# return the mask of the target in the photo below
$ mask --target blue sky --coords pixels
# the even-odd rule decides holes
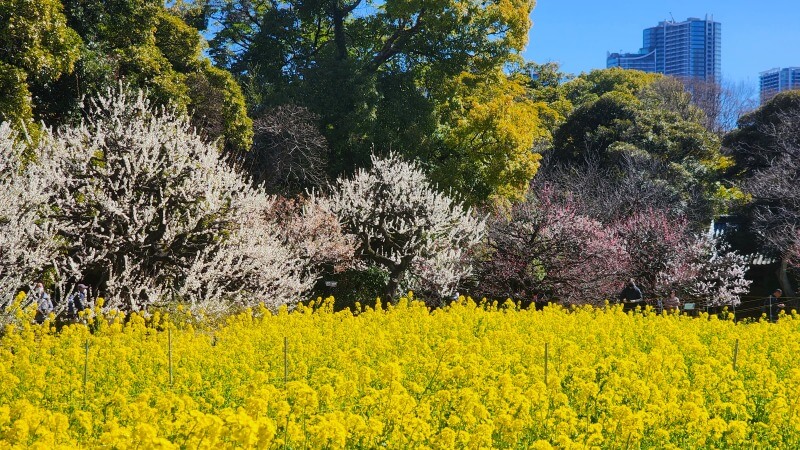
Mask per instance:
[[[617,0],[538,0],[532,15],[533,25],[529,37],[529,43],[524,54],[527,59],[542,63],[552,61],[561,63],[562,70],[575,74],[597,68],[605,68],[606,51],[636,52],[642,45],[642,30],[670,17],[671,12],[677,22],[690,17],[704,17],[707,13],[722,24],[722,70],[724,79],[734,82],[745,82],[756,86],[759,72],[775,67],[800,66],[800,0],[762,0],[758,1],[724,0],[625,1]]]

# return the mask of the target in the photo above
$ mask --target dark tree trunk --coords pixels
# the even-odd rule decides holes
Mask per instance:
[[[400,259],[400,263],[390,268],[389,275],[389,280],[387,285],[385,294],[387,299],[393,301],[399,298],[398,291],[399,287],[404,275],[409,268],[414,256],[408,255]]]
[[[336,49],[336,60],[343,60],[347,59],[347,48],[345,31],[344,26],[345,12],[342,8],[339,0],[335,0],[334,3],[332,14],[334,29],[334,41]]]
[[[784,255],[781,259],[780,265],[778,269],[778,273],[779,283],[783,292],[784,296],[791,297],[795,297],[795,293],[788,275],[788,256]]]

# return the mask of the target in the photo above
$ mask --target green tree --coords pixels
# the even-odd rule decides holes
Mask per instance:
[[[529,89],[529,96],[532,100],[546,104],[548,108],[542,111],[540,117],[544,122],[549,132],[553,133],[557,127],[561,125],[574,108],[572,101],[567,96],[566,84],[575,77],[561,71],[557,63],[538,64],[533,62],[529,62],[516,69],[516,75],[526,78]]]
[[[539,120],[540,110],[547,108],[544,104],[532,101],[528,96],[523,81],[498,71],[490,75],[481,77],[466,73],[451,80],[446,86],[446,93],[436,107],[441,118],[440,133],[440,153],[436,156],[443,157],[444,163],[432,170],[434,179],[447,186],[453,186],[472,203],[489,198],[495,203],[523,200],[530,181],[537,172],[541,155],[533,152],[535,140],[548,138],[546,129]]]
[[[733,157],[736,165],[731,168],[730,174],[737,178],[749,177],[756,171],[769,167],[771,160],[783,153],[780,140],[792,135],[785,133],[774,133],[787,122],[787,116],[795,115],[800,109],[800,91],[788,91],[777,95],[758,109],[742,116],[738,122],[738,128],[727,134],[723,139],[723,144]]]
[[[721,182],[722,174],[733,164],[732,160],[721,153],[719,139],[703,127],[704,114],[692,105],[681,84],[657,74],[612,69],[593,72],[579,77],[567,85],[568,95],[579,105],[553,135],[553,160],[564,165],[582,165],[594,163],[623,172],[632,168],[647,171],[652,182],[663,186],[680,199],[684,210],[699,224],[707,221],[725,208],[727,200],[736,193]]]
[[[730,172],[747,193],[749,202],[741,211],[748,217],[754,240],[778,257],[780,263],[777,272],[778,280],[787,295],[794,296],[800,251],[800,191],[797,187],[797,180],[800,175],[800,91],[789,91],[777,95],[758,109],[740,118],[738,128],[725,136],[724,143],[737,162]]]
[[[662,75],[618,68],[613,68],[602,70],[595,70],[575,78],[564,86],[567,98],[577,107],[594,102],[606,93],[615,92],[626,93],[632,95],[637,95],[657,80],[662,79]]]
[[[152,99],[162,104],[171,104],[183,113],[190,113],[194,124],[210,139],[219,139],[227,148],[248,149],[252,139],[252,131],[241,90],[229,73],[211,66],[202,54],[204,42],[199,32],[165,7],[161,0],[1,0],[0,7],[0,82],[5,97],[0,101],[0,118],[28,125],[40,120],[53,125],[76,121],[81,115],[80,107],[83,96],[105,91],[122,80],[136,87],[145,88]]]
[[[15,127],[33,129],[33,101],[31,93],[31,86],[43,86],[56,81],[64,74],[72,72],[80,53],[81,40],[77,33],[67,26],[67,20],[63,12],[63,7],[59,0],[1,0],[0,5],[0,88],[0,121],[10,121]]]
[[[210,53],[217,64],[235,73],[245,88],[250,110],[257,115],[279,104],[294,103],[308,108],[320,118],[319,125],[330,146],[328,166],[334,176],[367,164],[373,147],[378,151],[401,150],[417,157],[443,186],[459,189],[472,203],[494,198],[520,198],[536,169],[536,156],[531,154],[531,143],[541,134],[539,121],[526,116],[537,112],[523,82],[505,80],[501,73],[520,60],[519,54],[527,40],[533,0],[348,0],[221,0],[214,2],[213,15],[220,27],[210,42]],[[492,119],[477,101],[493,99],[495,94],[503,98],[488,105],[500,116]],[[472,170],[458,176],[452,173],[454,168]],[[471,135],[482,149],[466,148],[473,143]]]

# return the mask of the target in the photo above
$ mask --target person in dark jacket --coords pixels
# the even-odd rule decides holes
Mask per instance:
[[[630,279],[628,283],[624,289],[620,293],[618,297],[619,301],[626,303],[637,303],[642,301],[643,297],[642,292],[633,279]]]
[[[785,304],[780,301],[782,294],[782,289],[776,289],[765,301],[762,310],[767,316],[767,319],[771,322],[775,322],[779,315],[780,310],[785,307]]]
[[[68,299],[68,309],[69,317],[72,321],[78,318],[78,313],[84,310],[87,305],[87,297],[88,287],[83,284],[77,284],[75,292],[72,293]]]

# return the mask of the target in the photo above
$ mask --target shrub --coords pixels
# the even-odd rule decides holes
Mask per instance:
[[[307,269],[307,258],[284,244],[281,232],[267,214],[276,200],[255,187],[221,161],[218,149],[198,136],[185,117],[164,109],[153,108],[141,92],[131,94],[119,89],[97,99],[87,106],[87,116],[79,125],[48,132],[38,149],[38,157],[57,167],[52,183],[52,220],[65,247],[55,264],[63,280],[87,280],[100,288],[109,308],[136,310],[157,302],[178,300],[208,310],[225,310],[234,305],[252,305],[262,301],[273,307],[295,301],[314,284],[315,274]]]
[[[28,163],[24,145],[18,141],[18,135],[13,130],[10,123],[4,121],[0,126],[0,316],[5,317],[6,310],[12,303],[20,288],[32,282],[51,262],[56,253],[56,247],[53,240],[54,228],[52,222],[42,219],[52,179],[51,166]],[[0,317],[0,326],[5,321]]]
[[[402,287],[422,291],[434,297],[445,297],[454,293],[460,282],[471,273],[472,269],[467,257],[468,251],[484,236],[485,222],[448,195],[437,190],[416,163],[405,161],[397,154],[391,153],[386,157],[371,156],[372,168],[358,170],[352,178],[338,178],[330,198],[332,211],[337,214],[346,232],[357,236],[357,256],[365,262],[383,267],[390,276],[385,292],[387,297],[394,297]]]

